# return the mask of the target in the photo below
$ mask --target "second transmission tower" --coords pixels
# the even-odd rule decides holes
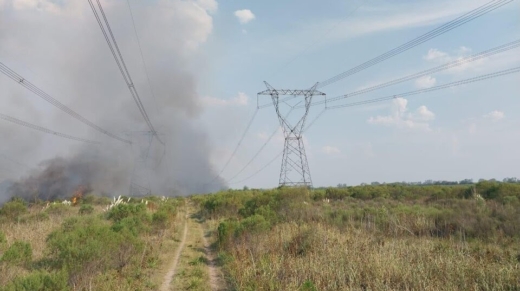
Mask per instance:
[[[302,136],[306,119],[308,115],[313,96],[325,96],[325,94],[316,90],[317,84],[311,88],[306,90],[275,89],[265,81],[266,88],[268,89],[257,94],[271,96],[278,118],[284,134],[284,148],[283,157],[279,180],[279,186],[297,186],[312,187],[312,181],[303,141]],[[303,105],[304,109],[303,115],[299,116],[295,124],[291,123],[281,112],[279,104],[284,103],[286,99],[280,101],[280,96],[291,95],[294,97],[303,97],[305,104]]]

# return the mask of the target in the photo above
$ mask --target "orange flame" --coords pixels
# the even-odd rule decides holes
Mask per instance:
[[[86,187],[82,185],[80,185],[76,190],[71,200],[72,200],[72,205],[74,205],[74,206],[78,204],[80,199],[82,198],[84,193],[85,193],[86,189]]]

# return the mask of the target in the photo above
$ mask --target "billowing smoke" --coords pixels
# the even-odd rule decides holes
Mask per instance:
[[[216,174],[210,162],[211,146],[198,118],[202,111],[197,90],[198,73],[208,67],[201,52],[212,30],[212,13],[218,8],[215,0],[190,0],[131,1],[135,21],[152,87],[149,88],[126,1],[105,0],[101,1],[134,82],[152,122],[165,142],[165,147],[146,134],[147,127],[125,84],[92,13],[87,1],[19,0],[0,0],[0,61],[60,101],[95,123],[115,134],[133,141],[132,146],[114,140],[88,127],[55,108],[21,86],[0,74],[0,112],[33,123],[61,132],[102,142],[99,146],[79,143],[40,133],[0,120],[0,153],[30,166],[30,169],[12,170],[13,164],[0,158],[0,181],[5,181],[0,188],[0,202],[14,195],[30,198],[50,199],[70,197],[76,187],[83,186],[97,193],[111,195],[128,194],[132,173],[138,173],[136,181],[151,189],[153,194],[174,195],[212,191],[225,187],[221,179],[206,185]]]

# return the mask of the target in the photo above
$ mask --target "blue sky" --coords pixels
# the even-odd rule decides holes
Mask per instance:
[[[485,1],[285,1],[281,3],[228,1],[219,4],[219,10],[214,17],[214,29],[207,46],[217,57],[212,57],[210,71],[205,75],[209,82],[201,82],[201,94],[232,101],[241,91],[249,97],[248,105],[214,106],[206,111],[209,127],[220,114],[225,133],[217,127],[210,131],[222,154],[216,158],[216,165],[223,165],[253,113],[256,105],[256,93],[265,89],[261,81],[266,80],[276,88],[308,88],[315,82],[324,80],[385,52],[487,2]],[[466,178],[500,178],[518,175],[519,151],[515,145],[518,141],[519,125],[518,74],[406,98],[406,105],[389,102],[327,111],[305,135],[313,182],[317,186],[335,185],[339,183],[356,184],[375,181],[413,181],[431,179],[459,180]],[[330,98],[429,68],[518,39],[520,35],[519,3],[515,2],[416,47],[404,53],[323,89]],[[356,101],[395,94],[472,77],[519,65],[518,48],[471,66],[459,72],[442,73],[352,98]],[[260,111],[236,156],[223,174],[231,178],[253,155],[277,126],[275,111],[270,107]],[[281,161],[277,161],[256,176],[235,186],[276,187]],[[283,147],[280,133],[254,163],[235,180],[249,176],[273,158]],[[415,114],[422,105],[433,115],[429,120],[418,122],[413,129],[406,126],[407,115]],[[243,25],[232,12],[248,8],[256,17]],[[397,110],[406,110],[398,120],[383,122],[370,122],[371,118],[395,116]],[[322,108],[311,108],[310,119]]]
[[[487,2],[482,0],[434,1],[361,1],[249,1],[181,0],[130,1],[144,56],[158,101],[151,98],[126,1],[104,0],[103,4],[143,101],[154,122],[163,128],[182,120],[172,131],[175,138],[172,163],[182,160],[176,175],[191,165],[190,156],[196,161],[207,160],[217,174],[227,162],[256,108],[256,94],[265,89],[264,80],[276,88],[305,89],[360,64],[427,32]],[[314,186],[381,182],[518,177],[520,130],[519,73],[453,88],[368,105],[326,111],[304,136]],[[115,132],[123,132],[141,125],[138,112],[128,100],[128,93],[86,1],[22,0],[0,0],[0,60],[57,98],[93,120],[102,122]],[[330,98],[418,72],[516,40],[520,38],[520,2],[513,1],[507,5],[368,69],[321,89]],[[46,103],[35,100],[32,94],[0,75],[0,87],[6,98],[0,100],[1,112],[60,131],[93,138],[105,138],[73,122],[65,122],[64,116]],[[407,92],[520,66],[519,48],[462,67],[434,74],[332,104],[343,104]],[[73,152],[74,143],[0,125],[14,142],[0,147],[0,151],[24,164],[35,165],[39,161]],[[227,181],[244,166],[279,126],[273,106],[259,111],[236,154],[222,173],[222,179]],[[277,187],[281,158],[247,181],[234,184],[261,169],[283,149],[283,137],[280,130],[252,164],[228,184],[233,187]],[[194,176],[208,166],[201,162],[182,177]],[[314,106],[309,114],[310,121],[322,110],[323,106]],[[125,121],[109,112],[130,112]],[[203,144],[195,155],[185,153]],[[261,96],[262,104],[271,102],[267,96]],[[209,174],[201,174],[199,182],[208,179]],[[4,175],[13,174],[4,167]]]

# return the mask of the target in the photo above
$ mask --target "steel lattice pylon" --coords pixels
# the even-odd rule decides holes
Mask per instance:
[[[268,89],[257,94],[260,95],[267,95],[271,96],[278,118],[284,134],[284,149],[279,181],[279,186],[301,186],[312,187],[312,181],[309,166],[306,155],[302,136],[306,119],[308,115],[313,96],[325,96],[325,94],[316,90],[318,83],[311,88],[306,90],[301,90],[275,89],[266,82],[264,82]],[[294,97],[303,96],[305,102],[303,115],[297,120],[295,125],[291,124],[286,117],[283,116],[280,110],[280,101],[284,101],[278,98],[282,95],[293,95]]]
[[[151,195],[150,175],[149,162],[150,150],[154,134],[149,131],[134,131],[127,134],[132,141],[134,156],[134,165],[130,185],[129,196],[134,197],[139,197]]]

